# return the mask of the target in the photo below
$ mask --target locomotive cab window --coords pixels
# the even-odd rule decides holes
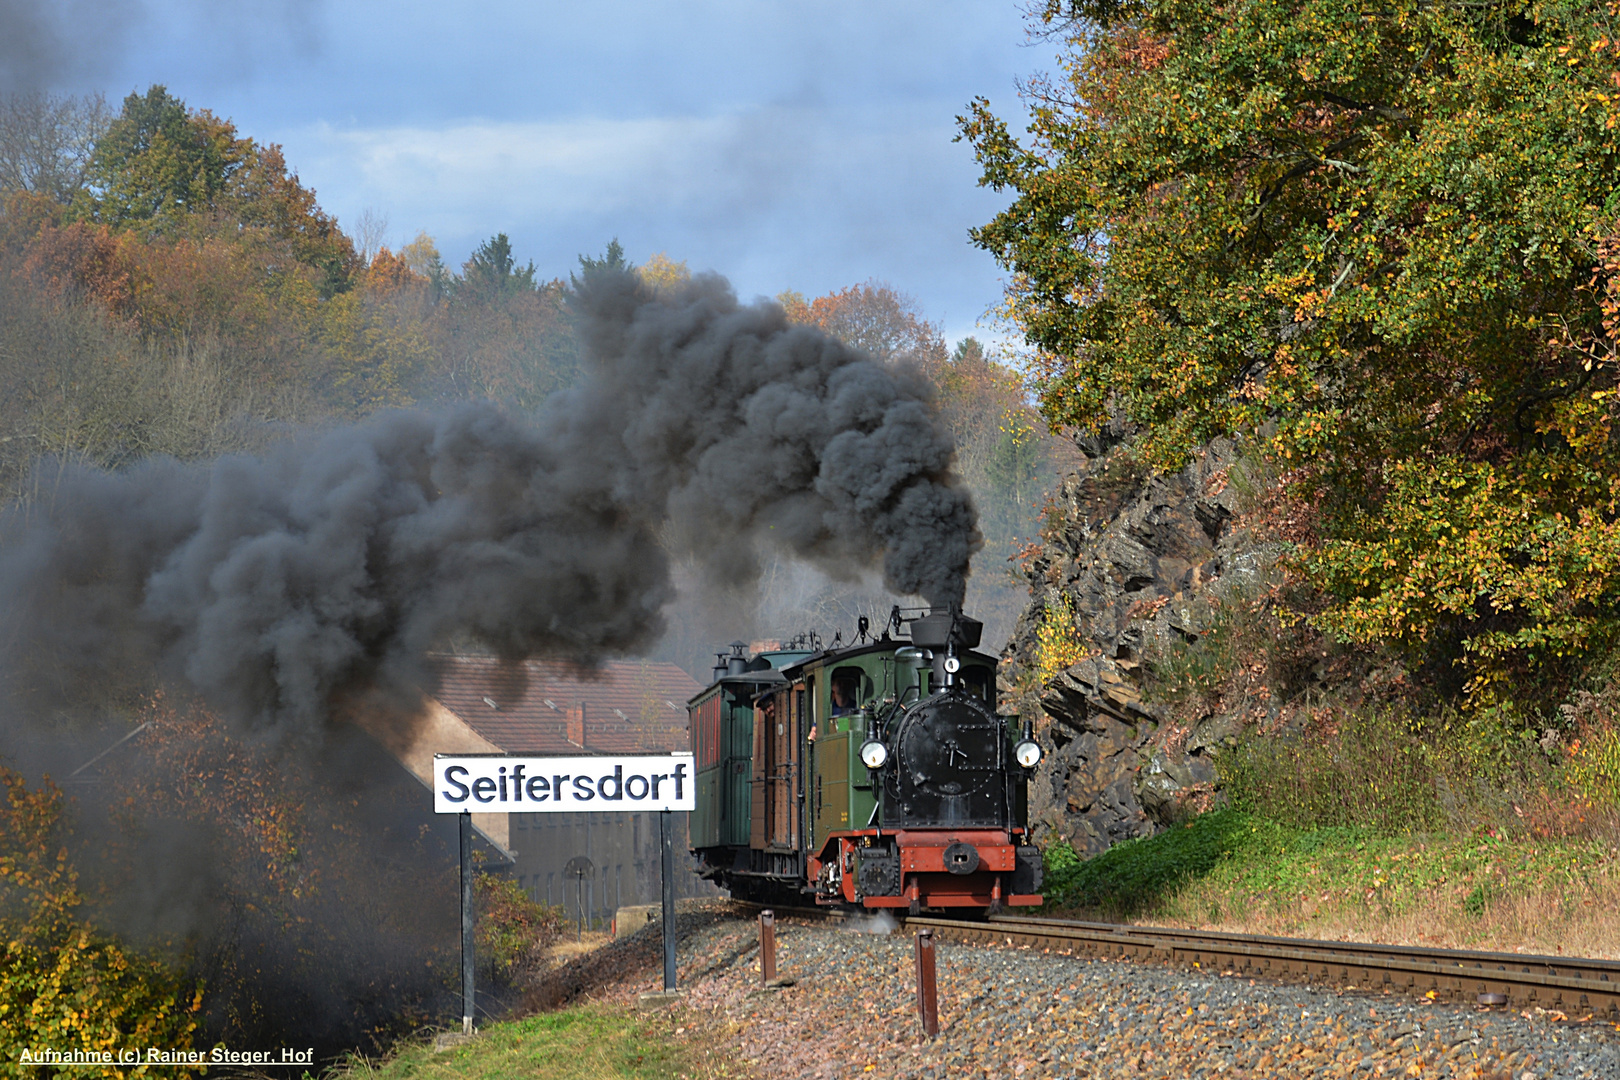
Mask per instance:
[[[840,667],[833,671],[829,684],[831,731],[849,731],[849,717],[856,715],[861,707],[870,703],[873,693],[872,681],[869,675],[858,667]]]

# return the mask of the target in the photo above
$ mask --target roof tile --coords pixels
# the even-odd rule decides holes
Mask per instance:
[[[541,660],[507,663],[489,656],[457,656],[441,654],[428,658],[436,686],[430,694],[471,728],[506,753],[574,755],[586,753],[626,754],[682,752],[690,748],[687,711],[682,703],[702,689],[688,674],[673,664],[648,661],[606,661],[593,670],[565,662]]]

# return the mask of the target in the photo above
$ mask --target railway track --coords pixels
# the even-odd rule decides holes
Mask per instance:
[[[1556,1009],[1574,1018],[1577,1014],[1620,1019],[1620,961],[1269,937],[1218,932],[1094,923],[1035,917],[996,916],[984,922],[912,916],[904,921],[911,928],[930,927],[937,940],[1031,947],[1091,958],[1181,964],[1208,971],[1274,979],[1338,983],[1369,991],[1390,988],[1452,1001]]]
[[[1334,983],[1365,990],[1393,989],[1450,1001],[1559,1010],[1572,1017],[1588,1015],[1620,1021],[1620,961],[1287,938],[1022,916],[994,916],[985,921],[901,916],[908,928],[931,927],[936,940],[1036,948],[1089,958],[1175,964],[1254,978]],[[777,908],[778,914],[841,920],[849,913],[827,908]]]

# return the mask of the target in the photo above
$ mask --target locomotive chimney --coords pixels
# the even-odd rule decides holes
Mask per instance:
[[[983,627],[982,622],[965,616],[955,609],[949,607],[944,609],[931,611],[928,615],[910,620],[908,624],[912,643],[918,647],[937,651],[946,649],[951,644],[958,650],[974,649],[980,644]]]
[[[716,652],[716,662],[712,670],[712,681],[718,681],[727,676],[729,669],[726,654]]]
[[[730,656],[726,658],[727,669],[726,673],[730,675],[742,675],[746,673],[748,665],[748,659],[745,653],[748,644],[741,641],[733,641],[730,646],[732,651]]]

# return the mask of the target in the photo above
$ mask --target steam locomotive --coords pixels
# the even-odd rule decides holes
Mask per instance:
[[[1041,857],[1027,833],[1027,781],[1043,754],[1027,726],[1021,731],[995,712],[997,658],[977,651],[983,624],[956,611],[904,612],[896,608],[879,637],[862,617],[854,643],[824,645],[812,636],[750,656],[742,641],[718,656],[712,683],[688,702],[696,767],[696,804],[689,830],[699,875],[726,888],[736,898],[776,904],[804,903],[864,908],[993,910],[1040,903]]]

